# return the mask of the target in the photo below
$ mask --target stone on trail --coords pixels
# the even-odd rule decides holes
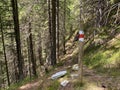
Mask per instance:
[[[72,70],[78,70],[79,68],[78,64],[76,64],[72,66]]]
[[[80,75],[77,74],[71,74],[71,78],[74,79]]]
[[[60,83],[64,88],[69,82],[68,80],[65,80]]]
[[[65,75],[66,73],[67,75],[67,71],[62,71],[58,72],[52,75],[51,78],[52,79],[56,79]]]

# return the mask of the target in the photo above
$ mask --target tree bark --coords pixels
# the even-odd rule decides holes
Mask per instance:
[[[65,36],[66,32],[66,0],[64,0],[64,16],[63,27],[64,31],[63,32],[63,54],[66,54],[66,50],[65,46],[66,42]]]
[[[30,47],[30,41],[28,36],[27,40],[27,44],[28,54],[28,59],[29,67],[28,65],[29,69],[29,74],[31,80],[31,75],[32,77],[31,72],[31,60]]]
[[[6,71],[7,76],[8,86],[10,86],[9,71],[8,68],[8,64],[7,60],[6,51],[4,39],[4,35],[3,31],[2,22],[1,23],[1,31],[2,39],[3,49],[5,61]],[[1,15],[0,17],[0,21],[3,21],[1,19]]]
[[[56,19],[57,23],[57,36],[56,34],[57,38],[57,59],[59,62],[59,0],[57,0],[56,5],[57,3],[57,10],[56,14],[57,20]]]
[[[30,53],[32,65],[32,72],[34,76],[37,76],[36,67],[36,62],[33,49],[33,42],[32,38],[33,40],[32,36],[31,27],[31,21],[29,24],[29,32],[30,36],[29,34],[30,47]]]
[[[51,63],[54,67],[56,64],[56,0],[52,0],[52,34],[51,32],[52,36],[52,48],[51,46],[52,50],[52,52],[51,55],[52,53]]]
[[[39,43],[38,52],[39,56],[38,54],[39,58],[40,65],[43,65],[42,54],[42,43],[41,32],[40,32],[38,36],[39,36]]]
[[[17,65],[19,73],[19,80],[22,80],[24,78],[23,67],[23,63],[24,63],[22,58],[21,49],[21,45],[20,36],[19,23],[18,11],[18,7],[17,0],[11,0],[12,7],[13,11],[12,9],[13,14],[14,24],[15,38],[16,42],[17,54],[17,64],[19,65]]]
[[[51,63],[54,67],[56,64],[56,0],[52,0],[52,51],[51,55],[52,55]]]
[[[11,51],[14,57],[13,60],[14,69],[14,73],[15,77],[14,76],[15,79],[16,84],[17,83],[18,77],[18,73],[16,63],[16,56],[14,43],[14,36],[13,35],[15,34],[11,33],[11,44],[12,48],[11,46]]]
[[[52,20],[51,9],[51,0],[48,0],[48,12],[49,22],[49,26],[48,24],[49,28],[49,46],[48,44],[49,48],[47,49],[50,49],[50,53],[49,51],[50,57],[50,62],[53,62],[51,61],[52,59],[52,22],[51,18]]]

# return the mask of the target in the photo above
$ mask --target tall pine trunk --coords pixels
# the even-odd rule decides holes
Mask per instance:
[[[17,65],[18,63],[17,67],[18,65],[19,77],[18,75],[19,80],[22,80],[24,78],[23,67],[23,63],[24,63],[22,58],[21,49],[21,45],[20,36],[19,23],[18,11],[18,7],[17,0],[11,0],[12,7],[13,11],[12,9],[13,13],[14,24],[15,38],[16,42],[17,54]]]
[[[64,31],[63,32],[63,54],[66,54],[66,46],[65,48],[66,41],[65,37],[66,33],[66,0],[64,0],[64,16],[63,27]]]
[[[52,30],[51,32],[52,28],[52,22],[51,18],[52,20],[51,7],[51,0],[48,0],[48,15],[49,23],[48,22],[49,29],[49,43],[50,49],[49,47],[50,51],[50,60],[52,63],[51,59],[52,61]]]
[[[3,31],[2,22],[1,23],[1,33],[2,39],[3,49],[5,61],[6,71],[7,76],[8,86],[10,86],[9,71],[8,70],[8,64],[7,60],[6,51],[4,39],[4,35]],[[2,21],[1,18],[0,16],[0,21]]]
[[[15,80],[14,80],[17,84],[18,77],[18,73],[16,63],[16,56],[14,43],[14,35],[15,34],[11,33],[11,44],[12,48],[11,46],[11,51],[14,57],[13,60],[14,73],[15,77],[14,76]]]
[[[32,36],[31,27],[31,21],[29,24],[29,35],[30,33],[29,38],[29,40],[30,44],[29,42],[30,46],[30,53],[32,66],[32,72],[34,76],[37,76],[36,67],[36,62],[33,49],[33,42],[32,38],[33,40]]]
[[[59,62],[59,0],[57,0],[56,5],[57,3],[57,9],[56,13],[57,21],[56,19],[57,23],[57,36],[56,34],[57,38],[57,59]]]
[[[52,58],[51,59],[51,63],[54,67],[56,64],[56,0],[52,0],[52,34],[51,32],[52,38],[52,48],[51,46],[52,50],[52,54],[51,52]]]
[[[29,75],[31,80],[31,60],[30,47],[30,41],[28,36],[27,41],[27,45],[28,55],[28,59],[29,67],[28,65],[29,69]]]
[[[39,36],[39,42],[38,53],[40,65],[43,65],[42,54],[42,43],[41,32],[40,32],[38,36]]]

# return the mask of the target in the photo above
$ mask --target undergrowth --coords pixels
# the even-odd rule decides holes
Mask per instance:
[[[102,47],[98,46],[95,46],[91,48],[88,48],[85,52],[84,61],[85,65],[86,65],[90,68],[95,69],[99,72],[103,73],[107,73],[112,76],[119,76],[120,74],[120,51],[118,47],[120,47],[120,43],[114,40],[115,41],[111,43],[113,44],[109,44],[109,45],[105,47],[101,46]]]
[[[27,77],[23,80],[18,82],[18,83],[13,84],[9,85],[11,86],[4,90],[15,90],[19,87],[29,82],[31,82],[37,78],[35,77],[31,77],[33,78]]]
[[[78,81],[79,82],[75,82],[74,85],[75,90],[85,90],[85,83],[81,83]]]

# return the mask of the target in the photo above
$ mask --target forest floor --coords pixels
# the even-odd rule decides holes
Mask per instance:
[[[51,71],[47,76],[43,77],[42,77],[39,79],[22,86],[17,90],[120,90],[120,76],[114,77],[116,76],[109,76],[109,74],[107,73],[99,73],[96,71],[92,69],[90,69],[85,66],[83,66],[83,81],[84,83],[82,87],[79,83],[76,82],[80,82],[79,81],[77,77],[73,78],[72,79],[71,74],[76,74],[79,72],[77,71],[72,70],[72,66],[77,63],[77,55],[76,57],[78,50],[75,45],[71,45],[70,43],[72,42],[70,42],[66,45],[70,46],[66,48],[67,50],[67,54],[65,56],[61,56],[62,63],[59,64],[58,67],[54,68],[55,69]],[[57,72],[61,71],[66,69],[67,73],[64,77],[59,78],[55,80],[51,80],[50,78],[53,74]],[[65,79],[69,81],[69,83],[64,87],[60,85],[60,82]],[[42,80],[40,79],[42,78]]]
[[[38,90],[39,84],[40,86],[40,81],[38,80],[33,81],[35,82],[31,82],[25,85],[21,86],[18,90]]]
[[[44,81],[37,80],[35,81],[22,86],[17,90],[120,90],[120,78],[118,77],[112,77],[105,74],[97,74],[94,70],[90,69],[89,69],[85,66],[84,66],[83,70],[84,72],[84,76],[83,74],[84,78],[83,79],[85,84],[84,86],[80,88],[78,83],[78,86],[76,82],[77,80],[78,82],[77,78],[72,79],[70,76],[70,73],[77,73],[77,71],[73,71],[69,69],[71,68],[70,66],[70,62],[72,65],[72,62],[70,61],[66,61],[67,65],[66,64],[63,66],[61,66],[57,68],[52,72],[51,73],[48,77],[44,78]],[[67,86],[63,87],[64,86],[58,85],[56,86],[58,86],[57,89],[55,89],[55,83],[57,83],[56,80],[52,80],[51,81],[50,76],[56,72],[60,71],[63,70],[67,70],[69,74],[68,74],[66,78],[66,76],[59,79],[58,80],[59,84],[60,84],[60,79],[65,79],[69,80],[69,84],[68,82]],[[49,89],[52,88],[54,89]]]

